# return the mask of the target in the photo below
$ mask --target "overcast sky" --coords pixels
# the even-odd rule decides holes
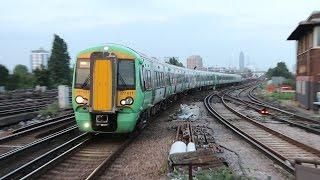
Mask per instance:
[[[17,64],[24,64],[30,66],[30,51],[42,47],[50,51],[54,33],[58,34],[67,42],[70,54],[73,62],[77,52],[86,48],[108,42],[120,43],[129,46],[150,56],[158,57],[162,59],[167,56],[179,56],[183,64],[189,55],[197,54],[203,56],[204,66],[231,66],[238,67],[238,59],[240,51],[244,52],[246,59],[246,64],[250,63],[256,67],[263,70],[275,65],[279,61],[285,61],[291,70],[295,62],[295,42],[285,40],[297,25],[299,21],[306,19],[312,12],[320,9],[320,0],[267,0],[263,1],[251,0],[216,1],[210,0],[143,0],[139,1],[75,0],[56,0],[52,1],[34,0],[11,0],[1,2],[0,11],[0,64],[6,65],[10,70]]]

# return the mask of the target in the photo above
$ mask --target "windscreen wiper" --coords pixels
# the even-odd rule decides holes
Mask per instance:
[[[118,71],[118,74],[117,74],[121,81],[123,86],[126,88],[128,87],[126,83],[120,73]]]
[[[81,84],[81,88],[83,88],[87,87],[88,84],[91,78],[90,74],[89,74],[82,85]]]

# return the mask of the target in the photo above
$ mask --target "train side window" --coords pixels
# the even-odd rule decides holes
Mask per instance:
[[[151,79],[150,81],[151,77],[151,73],[150,70],[145,70],[144,68],[144,80],[145,90],[150,90],[151,88]]]
[[[157,76],[157,88],[161,87],[160,86],[160,79],[159,72],[156,72]]]
[[[162,86],[164,87],[166,83],[165,78],[165,76],[163,72],[162,73]]]
[[[154,80],[155,78],[155,89],[157,89],[158,85],[158,74],[155,70],[154,74],[155,72]]]
[[[150,89],[151,91],[152,87],[152,81],[151,72],[152,71],[148,70],[148,85],[149,83],[148,89]]]
[[[146,89],[146,74],[144,66],[142,66],[141,71],[141,77],[140,75],[141,79],[141,86],[143,91],[147,90]]]

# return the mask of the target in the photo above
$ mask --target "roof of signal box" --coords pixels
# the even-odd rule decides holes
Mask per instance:
[[[301,21],[294,31],[293,31],[287,39],[288,40],[298,40],[301,36],[305,34],[305,32],[312,30],[314,26],[320,25],[320,11],[314,11],[305,21]]]

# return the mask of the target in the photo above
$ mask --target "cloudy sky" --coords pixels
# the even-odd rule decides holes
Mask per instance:
[[[245,53],[246,64],[250,63],[259,69],[263,70],[275,65],[279,61],[285,61],[291,70],[295,62],[295,42],[285,40],[297,25],[299,21],[306,19],[314,10],[320,10],[320,0],[267,0],[263,1],[251,0],[226,0],[222,1],[212,0],[137,0],[133,1],[125,0],[119,1],[97,0],[54,0],[50,1],[36,0],[11,0],[1,2],[0,11],[0,63],[11,69],[17,64],[24,64],[30,66],[30,51],[42,47],[50,51],[54,33],[60,35],[67,43],[73,62],[77,52],[88,47],[108,42],[120,43],[131,47],[151,56],[157,57],[162,59],[167,56],[179,56],[183,64],[189,55],[198,54],[203,56],[205,66],[231,66],[238,67],[238,57],[241,50]]]

